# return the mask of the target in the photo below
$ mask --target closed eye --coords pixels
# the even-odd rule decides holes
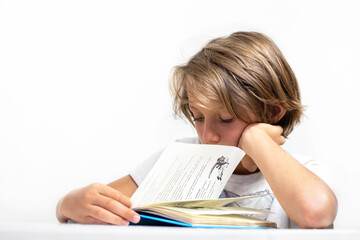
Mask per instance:
[[[231,123],[233,120],[233,118],[228,118],[230,119],[221,119],[222,122],[227,123]]]
[[[199,118],[193,117],[193,121],[201,121],[205,119],[202,117],[197,117]]]

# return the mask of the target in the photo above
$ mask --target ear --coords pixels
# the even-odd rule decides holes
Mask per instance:
[[[272,124],[274,124],[280,121],[285,114],[286,112],[285,108],[281,107],[283,106],[278,105],[274,105],[273,107],[272,105],[272,109],[270,115],[270,120]]]

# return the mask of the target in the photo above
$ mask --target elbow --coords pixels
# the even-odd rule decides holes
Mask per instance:
[[[333,223],[335,219],[337,212],[337,200],[335,195],[333,193],[329,194],[325,194],[319,195],[311,200],[306,202],[302,208],[302,217],[299,219],[302,219],[298,224],[299,227],[304,228],[329,228]]]

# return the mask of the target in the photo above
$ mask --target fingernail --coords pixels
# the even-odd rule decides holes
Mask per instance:
[[[133,222],[136,223],[138,223],[140,220],[140,216],[139,215],[135,215],[133,218]]]
[[[129,221],[127,220],[125,220],[123,221],[124,225],[129,225]]]

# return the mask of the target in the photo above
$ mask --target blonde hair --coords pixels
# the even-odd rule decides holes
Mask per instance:
[[[288,136],[293,129],[295,125],[299,123],[303,112],[298,84],[294,74],[281,52],[272,40],[263,34],[255,32],[235,32],[229,36],[214,39],[207,44],[185,64],[174,68],[173,73],[171,89],[174,99],[173,104],[175,115],[182,117],[184,116],[194,125],[192,113],[189,108],[189,93],[206,108],[211,107],[211,102],[215,101],[223,104],[232,116],[242,121],[250,123],[249,111],[254,114],[258,122],[274,124],[282,126],[284,130],[283,135]],[[273,122],[280,105],[286,110],[285,115],[277,122]]]

